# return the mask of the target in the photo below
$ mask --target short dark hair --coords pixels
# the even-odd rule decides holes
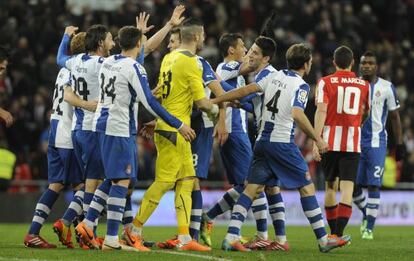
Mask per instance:
[[[268,60],[272,60],[274,55],[276,51],[276,44],[274,40],[268,37],[260,36],[255,40],[255,44],[261,49],[263,56],[268,56],[271,58]]]
[[[362,54],[361,58],[364,57],[373,57],[376,61],[377,59],[377,57],[375,53],[371,51],[365,51],[363,55]]]
[[[0,61],[8,60],[10,55],[8,49],[6,47],[2,46],[0,46]]]
[[[119,30],[118,34],[119,44],[122,50],[129,50],[134,48],[141,39],[142,37],[142,32],[137,28],[133,26],[124,26]]]
[[[287,65],[288,69],[298,70],[304,67],[304,64],[310,61],[312,55],[312,51],[309,45],[302,43],[298,43],[300,44],[294,44],[289,47],[286,53],[286,57]]]
[[[173,27],[170,31],[170,35],[174,34],[178,34],[179,36],[180,41],[181,41],[180,28],[181,27]]]
[[[349,67],[352,63],[353,59],[353,53],[351,49],[349,47],[345,46],[339,46],[334,52],[334,61],[337,67],[338,67],[341,69],[345,69]]]
[[[100,41],[104,41],[107,35],[108,31],[107,27],[103,25],[98,24],[94,25],[93,25],[87,30],[85,38],[85,51],[87,52],[91,52],[96,51],[99,47]]]
[[[239,39],[243,40],[243,36],[239,33],[226,33],[222,35],[219,40],[219,49],[222,56],[224,57],[228,56],[228,50],[230,47],[234,47],[237,45],[238,39]]]
[[[198,33],[199,27],[203,27],[203,22],[202,24],[201,20],[194,18],[189,18],[185,20],[184,20],[181,26],[180,31],[180,35],[181,41],[186,42],[191,42],[194,38],[194,36]]]

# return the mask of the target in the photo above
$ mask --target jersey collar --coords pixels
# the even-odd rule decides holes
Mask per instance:
[[[355,77],[356,77],[356,74],[353,72],[351,71],[339,70],[335,72],[334,75],[337,76]]]

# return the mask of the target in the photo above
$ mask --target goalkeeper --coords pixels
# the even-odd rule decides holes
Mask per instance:
[[[177,247],[179,250],[208,251],[212,249],[201,245],[192,239],[189,233],[190,218],[192,205],[191,194],[193,190],[195,175],[190,141],[196,137],[183,137],[162,120],[157,120],[154,139],[157,148],[156,177],[154,182],[145,193],[141,206],[134,220],[132,229],[126,231],[128,243],[132,244],[137,240],[142,240],[142,227],[157,207],[162,196],[169,190],[175,188],[175,205],[178,224],[178,241]],[[199,64],[196,52],[202,48],[204,40],[204,30],[201,23],[191,18],[183,22],[180,33],[182,42],[180,48],[166,55],[161,65],[159,82],[162,86],[161,105],[170,113],[186,124],[190,124],[193,102],[213,119],[217,117],[219,110],[218,105],[212,105],[205,95],[202,77],[202,68]]]

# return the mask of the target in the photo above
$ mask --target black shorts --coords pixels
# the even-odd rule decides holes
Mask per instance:
[[[345,180],[355,182],[356,176],[357,174],[359,161],[360,157],[360,153],[348,152],[342,152],[330,151],[322,155],[322,159],[321,164],[323,169],[325,173],[325,180],[329,182],[334,181],[338,176],[340,180]]]

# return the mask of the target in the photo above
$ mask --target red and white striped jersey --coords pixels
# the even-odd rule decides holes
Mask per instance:
[[[362,79],[356,77],[355,73],[348,71],[338,71],[333,74],[326,76],[319,80],[316,92],[316,104],[321,103],[327,104],[327,115],[322,135],[324,140],[329,144],[329,151],[354,152],[360,152],[361,126],[362,117],[364,113],[369,107],[369,94],[370,90],[368,82]]]

